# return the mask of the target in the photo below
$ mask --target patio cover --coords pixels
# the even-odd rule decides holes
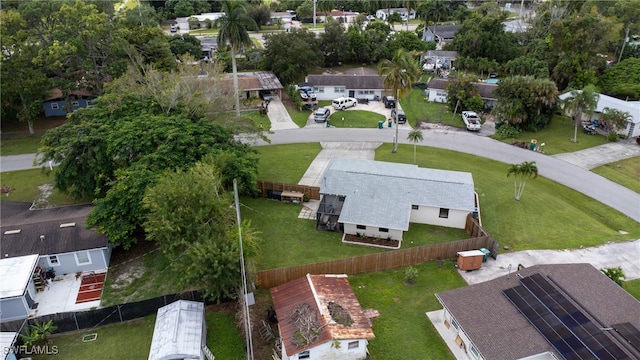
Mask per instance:
[[[0,259],[0,299],[16,297],[23,295],[31,279],[39,257],[38,254],[24,256],[11,258]]]

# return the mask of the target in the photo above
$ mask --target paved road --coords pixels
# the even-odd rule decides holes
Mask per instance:
[[[580,192],[623,213],[640,223],[640,194],[593,173],[588,170],[558,158],[511,146],[490,138],[464,132],[440,130],[426,130],[424,134],[424,141],[420,145],[436,147],[480,156],[511,164],[526,161],[535,161],[541,175]],[[392,142],[395,132],[393,128],[375,129],[348,129],[317,127],[279,130],[268,134],[272,144],[281,144],[315,142],[352,142],[356,141],[377,142]],[[34,154],[0,157],[0,171],[9,171],[33,168]],[[406,139],[409,129],[399,129],[399,143],[413,144]],[[253,145],[269,145],[262,140],[253,140]]]

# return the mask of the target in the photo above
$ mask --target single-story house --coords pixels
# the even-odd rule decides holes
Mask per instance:
[[[112,247],[106,236],[86,228],[86,218],[93,205],[77,205],[37,210],[29,210],[30,204],[2,201],[0,205],[1,232],[0,237],[3,259],[35,254],[39,254],[38,266],[43,269],[50,268],[59,275],[70,274],[79,272],[104,270],[108,268]]]
[[[92,107],[95,96],[88,91],[83,89],[79,90],[70,91],[67,96],[63,96],[63,91],[59,88],[53,88],[46,96],[43,103],[43,108],[45,117],[65,116],[70,113],[80,108]]]
[[[353,360],[366,358],[368,341],[375,338],[370,320],[362,309],[349,283],[346,275],[308,275],[271,289],[273,304],[277,319],[282,348],[281,360],[321,359],[334,359]]]
[[[442,337],[459,359],[489,359],[493,360],[532,359],[640,359],[640,303],[616,283],[590,264],[571,264],[535,265],[486,282],[435,294],[444,309],[427,314]]]
[[[431,50],[429,50],[421,55],[421,62],[423,71],[429,71],[436,72],[438,69],[449,70],[453,68],[453,63],[457,58],[459,56],[457,51]]]
[[[190,359],[203,360],[206,358],[213,360],[213,356],[206,343],[207,330],[204,309],[204,303],[184,300],[179,300],[158,309],[148,360],[186,360]]]
[[[326,22],[327,17],[331,17],[336,20],[342,19],[343,23],[351,23],[355,21],[355,19],[359,14],[358,12],[337,10],[336,9],[326,12],[316,12],[316,22]]]
[[[17,360],[16,354],[16,350],[20,350],[15,349],[15,345],[18,338],[18,333],[14,332],[0,332],[0,348],[2,351],[2,355],[0,355],[0,359],[5,360]]]
[[[38,254],[8,258],[0,258],[0,316],[3,321],[9,321],[28,318],[31,310],[35,303],[34,298],[37,291],[34,284],[33,279],[38,262]]]
[[[321,201],[317,213],[317,228],[339,231],[353,235],[362,235],[402,241],[403,232],[408,230],[410,223],[418,223],[464,229],[468,215],[477,212],[473,179],[471,173],[423,168],[414,165],[355,159],[332,159],[322,176],[320,186]]]
[[[377,10],[375,16],[379,19],[386,21],[389,15],[395,13],[399,13],[403,21],[407,21],[407,14],[409,14],[409,20],[416,18],[416,11],[412,8],[409,13],[406,8],[386,8]]]
[[[318,100],[332,100],[339,97],[366,98],[373,101],[376,97],[381,98],[385,95],[385,90],[383,84],[383,77],[379,75],[373,70],[362,68],[347,71],[343,74],[330,74],[308,75],[306,80],[313,88]]]
[[[218,46],[218,42],[217,37],[206,37],[200,39],[202,52],[202,56],[205,60],[209,60],[213,58],[215,52],[217,52]]]
[[[447,91],[448,79],[444,78],[438,78],[434,77],[429,82],[425,91],[427,97],[426,101],[443,103],[447,102],[447,97],[448,93]],[[497,99],[494,93],[499,84],[481,82],[477,82],[472,84],[475,86],[484,102],[484,108],[492,108],[497,103]]]
[[[269,71],[258,71],[256,72],[242,72],[238,73],[238,84],[241,97],[248,99],[252,97],[259,97],[261,93],[270,93],[279,97],[282,98],[282,93],[283,87],[280,81],[274,73]],[[233,74],[225,74],[223,86],[228,87],[229,91],[233,92]]]
[[[423,36],[422,40],[428,42],[434,41],[440,44],[443,44],[452,42],[456,33],[461,26],[462,25],[438,25],[436,26],[428,26],[423,32]]]
[[[599,94],[598,102],[594,113],[590,118],[587,114],[583,114],[583,120],[598,120],[603,112],[605,108],[617,109],[617,110],[629,113],[630,119],[627,124],[623,129],[619,129],[619,133],[624,135],[629,138],[633,137],[640,136],[640,101],[625,101],[603,94]],[[571,96],[571,92],[567,92],[559,95],[559,100],[565,100]]]
[[[177,18],[176,21],[180,30],[189,31],[188,24],[189,19],[194,18],[198,20],[201,28],[207,28],[210,22],[214,22],[225,15],[223,12],[217,12],[213,13],[205,13],[197,15],[192,15],[186,18]],[[184,25],[188,28],[183,28]]]

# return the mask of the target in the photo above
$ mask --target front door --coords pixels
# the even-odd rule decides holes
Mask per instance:
[[[353,90],[349,90],[349,97],[354,98],[355,96],[355,91]]]

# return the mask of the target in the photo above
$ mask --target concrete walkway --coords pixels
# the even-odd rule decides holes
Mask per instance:
[[[609,143],[575,152],[552,155],[556,158],[573,164],[588,170],[617,161],[634,157],[640,156],[640,146],[631,140],[620,140],[613,143]]]
[[[295,129],[299,128],[293,121],[290,116],[280,98],[274,97],[272,101],[268,104],[268,112],[267,114],[271,123],[271,128],[269,129],[273,131],[291,129]]]

